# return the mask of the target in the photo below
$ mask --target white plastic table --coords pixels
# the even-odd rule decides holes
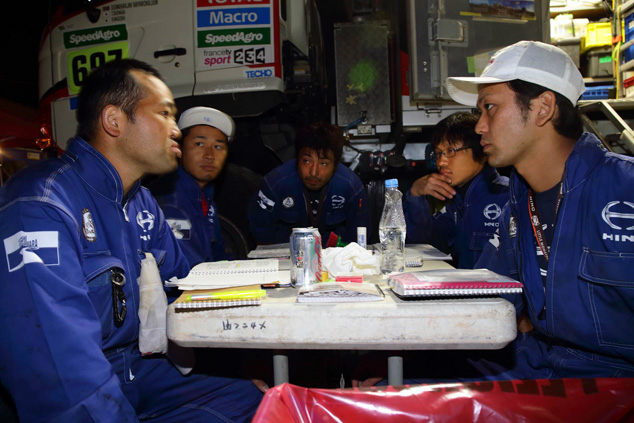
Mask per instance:
[[[269,291],[261,306],[242,307],[196,311],[177,311],[172,304],[168,309],[167,332],[169,339],[184,347],[204,347],[284,350],[288,349],[395,350],[501,349],[516,338],[516,319],[513,305],[502,298],[443,299],[407,301],[397,298],[387,286],[385,280],[377,281],[385,294],[385,301],[330,304],[326,303],[296,303],[296,288],[283,288]],[[388,357],[388,384],[403,385],[402,356]],[[288,382],[288,358],[284,353],[274,355],[274,384]],[[443,262],[425,262],[424,270],[450,266]]]

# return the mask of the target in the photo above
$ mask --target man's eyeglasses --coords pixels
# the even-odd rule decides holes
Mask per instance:
[[[446,158],[450,158],[455,156],[457,152],[464,150],[470,149],[472,147],[465,146],[467,147],[462,146],[464,147],[457,148],[453,148],[442,151],[440,150],[433,151],[431,154],[431,158],[435,160],[439,160],[443,154]]]

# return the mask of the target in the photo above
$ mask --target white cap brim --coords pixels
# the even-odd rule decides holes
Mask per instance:
[[[197,106],[189,109],[182,113],[178,122],[179,129],[183,130],[193,126],[204,125],[213,127],[221,131],[227,138],[227,142],[232,141],[235,133],[235,124],[232,118],[224,112],[209,107]]]
[[[505,79],[490,77],[449,77],[447,80],[447,90],[452,99],[458,103],[475,107],[477,106],[478,92],[478,86],[482,84],[492,84],[510,81],[510,79]]]

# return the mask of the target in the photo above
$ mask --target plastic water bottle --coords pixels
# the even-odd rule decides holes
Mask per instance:
[[[406,225],[402,205],[402,194],[398,189],[398,179],[390,179],[385,181],[385,185],[386,189],[384,209],[379,224],[379,234],[381,249],[381,273],[386,274],[392,272],[402,272],[404,269],[404,249],[406,234]]]

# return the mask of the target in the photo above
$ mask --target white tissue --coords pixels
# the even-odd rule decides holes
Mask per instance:
[[[352,242],[345,247],[337,247],[327,248],[322,251],[322,262],[323,270],[327,270],[330,276],[335,277],[342,275],[358,274],[367,275],[375,275],[380,273],[379,265],[380,261],[380,255],[373,255],[371,250],[367,250],[356,243]]]

